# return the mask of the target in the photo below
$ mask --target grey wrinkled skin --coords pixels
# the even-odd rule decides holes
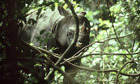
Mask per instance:
[[[70,44],[74,37],[74,34],[76,29],[76,25],[75,20],[72,14],[65,10],[61,7],[59,7],[58,10],[52,11],[46,11],[42,13],[38,16],[37,16],[36,12],[31,14],[27,17],[27,21],[30,21],[30,19],[33,19],[38,22],[30,24],[29,23],[24,25],[23,30],[23,31],[21,34],[21,38],[25,41],[29,43],[33,43],[35,46],[44,48],[46,45],[48,50],[54,47],[56,48],[55,53],[62,54],[65,50]],[[77,42],[75,46],[72,50],[68,57],[72,56],[73,55],[79,50],[85,46],[89,44],[90,38],[89,39],[90,28],[90,24],[88,20],[85,16],[86,13],[84,12],[82,12],[77,14],[78,15],[79,25],[79,34]],[[77,73],[72,74],[70,73],[75,71],[77,70],[73,67],[69,65],[65,65],[66,71],[67,72],[72,75],[69,75],[74,78],[74,77],[76,74]],[[64,78],[64,84],[69,84],[68,80]],[[75,62],[79,64],[80,61],[79,60]],[[55,63],[56,61],[55,59],[55,61],[52,59]]]
[[[74,36],[74,33],[76,29],[76,26],[75,21],[73,16],[65,10],[60,8],[59,10],[53,11],[46,11],[40,15],[38,16],[39,18],[37,19],[37,14],[35,13],[32,14],[27,17],[28,21],[29,19],[33,19],[37,21],[36,23],[32,24],[28,24],[24,25],[23,32],[21,36],[22,36],[22,39],[29,43],[33,43],[35,46],[40,47],[38,46],[43,47],[47,46],[47,49],[51,49],[52,47],[56,47],[60,49],[64,49],[61,53],[65,52],[64,51],[68,46],[71,42]],[[85,16],[81,13],[78,14],[79,24],[79,35],[77,45],[76,43],[76,47],[81,48],[88,44],[89,44],[89,36],[90,26],[89,22]],[[84,31],[82,31],[82,26],[84,22],[85,24],[86,29],[84,33]],[[78,45],[79,43],[79,46],[77,46]]]
[[[42,47],[47,46],[49,49],[56,46],[53,45],[55,45],[53,41],[53,38],[54,34],[52,33],[53,29],[54,28],[56,24],[55,24],[57,20],[61,17],[64,17],[60,15],[58,11],[59,10],[52,12],[54,11],[49,10],[49,11],[44,12],[38,17],[41,17],[37,19],[37,16],[36,12],[28,16],[27,18],[28,22],[30,18],[31,19],[38,21],[36,23],[32,24],[28,24],[24,25],[23,31],[22,36],[21,34],[23,40],[29,43],[33,43],[34,45],[38,47]],[[47,40],[44,42],[42,41]]]

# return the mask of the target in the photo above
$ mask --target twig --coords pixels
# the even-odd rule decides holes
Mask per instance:
[[[140,54],[140,52],[136,52],[138,53],[134,53],[128,54],[130,53],[123,53],[125,54],[121,53],[94,53],[85,55],[81,57],[75,57],[79,59],[86,57],[94,55],[125,55],[123,56],[129,55]],[[68,61],[72,61],[74,60],[70,60]]]
[[[32,46],[27,43],[23,41],[21,41],[21,43],[27,46],[35,51],[40,54],[42,54],[45,59],[50,62],[50,64],[53,68],[57,70],[61,73],[62,73],[62,75],[72,82],[76,83],[76,81],[71,78],[64,72],[59,68],[61,67],[56,66],[52,60],[45,55],[43,55],[43,53],[36,47]],[[52,54],[52,56],[53,56],[53,55]]]
[[[132,54],[126,53],[95,53],[89,54],[82,56],[85,57],[91,55],[129,55],[140,54],[140,52],[136,52],[138,53],[130,53]]]
[[[60,69],[61,68],[57,66],[53,63],[50,63],[52,67],[56,70],[58,70],[58,72],[62,73],[62,75],[68,79],[72,84],[75,84],[77,82],[66,74],[68,73],[66,73]],[[45,57],[47,60],[49,59],[45,56]]]
[[[131,53],[122,43],[119,39],[116,31],[114,27],[113,20],[113,16],[112,18],[111,13],[109,8],[109,4],[108,0],[106,0],[107,4],[107,6],[110,16],[112,24],[112,25],[115,35],[116,36],[118,41],[123,48],[129,53],[131,57],[131,61],[128,62],[122,66],[122,67],[118,72],[116,80],[116,84],[118,84],[119,81],[118,78],[121,71],[127,64],[135,62],[134,61],[133,55],[131,55]]]
[[[109,38],[103,41],[95,41],[84,47],[75,54],[76,56],[78,54],[85,49],[91,46],[96,43],[103,43],[110,40],[114,39],[118,39],[115,37],[111,38]],[[118,38],[122,38],[135,34],[133,33],[129,34],[126,34],[128,35],[118,37]]]
[[[62,55],[57,61],[55,64],[56,67],[62,60],[71,50],[72,46],[73,48],[76,43],[78,38],[79,32],[79,23],[77,15],[74,10],[74,8],[71,3],[70,1],[66,0],[65,1],[68,5],[68,6],[70,9],[73,15],[76,22],[75,25],[76,23],[76,31],[74,35],[74,38],[71,43]],[[50,74],[53,74],[51,73],[55,70],[52,69],[48,74],[47,76],[47,80],[49,78]]]
[[[116,80],[116,84],[118,84],[119,80],[119,74],[120,74],[122,70],[127,64],[135,62],[133,60],[132,58],[132,60],[125,63],[117,73]]]
[[[118,39],[115,37],[113,38],[109,38],[103,41],[95,41],[84,47],[71,57],[62,62],[62,63],[66,63],[64,62],[69,61],[73,59],[74,58],[78,58],[80,56],[77,54],[81,53],[81,52],[94,44],[99,43],[103,43],[110,40],[114,39]],[[133,33],[129,34],[126,34],[128,35],[118,37],[118,38],[122,38],[135,34]],[[96,54],[95,53],[95,55],[96,55]],[[101,54],[100,53],[100,55],[101,55]],[[129,55],[130,55],[130,54],[129,53]],[[76,56],[77,55],[79,56]],[[83,57],[82,56],[82,58],[83,58]]]
[[[85,67],[83,67],[70,63],[72,62],[67,61],[66,62],[79,69],[80,69],[92,72],[106,72],[104,73],[110,72],[114,72],[118,73],[120,71],[114,70],[97,70]],[[60,73],[63,73],[61,74],[67,77],[69,79],[69,78],[66,73],[65,73],[62,71],[61,70],[59,67],[55,66],[53,62],[46,56],[44,57],[49,61],[51,61],[51,66],[52,64],[53,68],[57,69]],[[31,46],[27,43],[23,41],[21,41],[21,42],[30,48],[41,54],[42,52],[38,49],[35,47]],[[140,76],[140,74],[127,74],[120,72],[120,74],[126,76],[135,77]],[[122,67],[122,70],[124,66],[125,67],[128,63],[132,63],[130,62],[132,61],[128,62]],[[137,54],[139,53],[135,53],[133,54]],[[72,79],[69,80],[73,81]],[[43,52],[44,52],[44,51],[43,50]],[[52,54],[52,56],[53,56],[53,55]]]
[[[30,48],[38,53],[43,55],[43,58],[45,56],[45,57],[49,62],[53,63],[53,61],[49,58],[47,57],[44,55],[43,54],[37,47],[29,45],[29,44],[21,40],[20,42],[26,46]],[[50,55],[52,55],[51,53]]]
[[[140,78],[140,76],[135,80],[134,81],[132,84],[137,84]]]
[[[102,72],[106,73],[110,72],[114,72],[118,73],[120,71],[113,69],[115,70],[111,69],[113,70],[97,70],[90,68],[76,65],[68,61],[67,62],[67,63],[73,66],[78,69],[83,70],[89,71],[92,72]],[[135,77],[140,76],[140,73],[136,74],[128,74],[120,72],[120,74],[126,76]],[[127,65],[129,63],[124,64]],[[131,62],[132,61],[128,62],[131,63]]]
[[[35,10],[26,14],[24,17],[26,17],[34,13],[35,12],[37,12],[37,10],[41,10],[43,7],[43,5],[48,6],[52,5],[53,4],[55,3],[53,2],[49,2],[45,4],[41,4],[37,7],[40,7]]]
[[[57,59],[61,58],[60,57],[60,55],[49,51],[41,48],[36,48],[38,49],[42,52],[46,54],[51,57],[53,57]]]
[[[67,0],[64,1],[68,4],[68,5],[70,9],[71,10],[76,22],[76,31],[74,35],[74,38],[71,43],[62,55],[60,59],[59,57],[59,60],[54,64],[57,65],[58,65],[62,59],[63,59],[65,55],[67,55],[70,50],[76,43],[78,38],[79,30],[79,23],[78,18],[71,3]]]

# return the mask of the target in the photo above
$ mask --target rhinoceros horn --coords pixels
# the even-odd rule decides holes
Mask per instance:
[[[86,27],[85,22],[84,22],[82,26],[81,31],[87,33],[89,32],[89,28]]]
[[[84,32],[86,32],[86,30],[85,21],[82,26],[82,29],[80,29]]]

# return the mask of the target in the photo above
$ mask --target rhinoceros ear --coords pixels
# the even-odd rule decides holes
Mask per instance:
[[[58,7],[58,12],[59,10],[60,15],[65,16],[69,15],[69,12],[67,11],[62,7]]]

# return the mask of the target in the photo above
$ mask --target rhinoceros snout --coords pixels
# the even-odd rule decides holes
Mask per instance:
[[[78,48],[82,48],[89,44],[89,42],[85,41],[81,42],[83,41],[78,41],[76,44],[77,49]]]
[[[82,48],[83,47],[83,43],[81,42],[77,42],[76,45],[77,48]]]

